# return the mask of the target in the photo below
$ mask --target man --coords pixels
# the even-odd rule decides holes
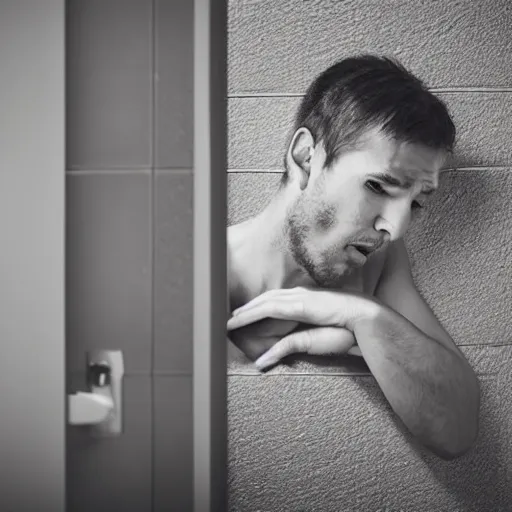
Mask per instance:
[[[403,236],[409,225],[438,187],[438,175],[454,145],[455,128],[443,103],[427,90],[423,83],[392,59],[364,56],[344,60],[327,69],[309,87],[297,113],[294,130],[285,158],[285,171],[280,189],[267,207],[256,217],[228,229],[228,268],[231,317],[228,323],[229,336],[238,348],[229,345],[230,354],[240,350],[254,360],[258,368],[265,369],[292,353],[327,354],[361,354],[396,414],[423,444],[445,460],[464,455],[477,438],[480,401],[479,383],[469,364],[418,292],[413,282]]]

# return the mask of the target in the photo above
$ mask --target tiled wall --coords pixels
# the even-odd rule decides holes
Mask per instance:
[[[228,140],[229,224],[246,219],[264,206],[276,190],[286,138],[295,108],[310,81],[322,70],[344,56],[365,52],[394,55],[446,101],[457,125],[458,139],[453,170],[441,175],[442,192],[406,236],[417,287],[477,371],[482,387],[481,433],[476,447],[461,459],[449,462],[435,458],[415,443],[396,420],[372,376],[358,376],[340,359],[297,359],[262,376],[249,367],[232,365],[229,369],[229,487],[230,511],[376,512],[512,511],[512,412],[510,408],[510,372],[512,356],[512,324],[510,317],[512,298],[512,202],[512,148],[511,142],[512,84],[512,7],[508,0],[486,1],[427,2],[420,0],[231,0],[229,4]]]
[[[192,316],[193,78],[193,2],[186,0],[68,0],[67,5],[67,229],[67,353],[70,391],[84,388],[85,354],[92,348],[122,349],[125,363],[124,396],[124,433],[119,438],[97,441],[78,428],[68,429],[68,511],[117,510],[128,512],[192,510]]]

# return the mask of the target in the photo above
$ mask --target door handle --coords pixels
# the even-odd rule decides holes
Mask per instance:
[[[122,380],[124,373],[123,355],[121,351],[96,350],[88,353],[87,370],[87,377],[89,392],[78,392],[68,395],[68,424],[78,426],[88,426],[95,437],[116,436],[122,433]]]

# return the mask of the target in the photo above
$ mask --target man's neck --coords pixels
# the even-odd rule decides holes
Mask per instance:
[[[236,308],[236,303],[244,303],[270,289],[283,288],[289,288],[301,285],[310,285],[314,283],[307,274],[295,261],[291,254],[287,240],[286,211],[286,200],[276,198],[258,215],[246,221],[228,228],[228,249],[229,257],[230,291],[232,306]]]

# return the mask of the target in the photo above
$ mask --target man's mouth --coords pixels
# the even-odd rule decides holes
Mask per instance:
[[[376,251],[380,249],[383,245],[382,241],[378,240],[370,239],[362,239],[360,242],[349,244],[346,247],[349,258],[354,263],[358,265],[364,265],[371,254]]]
[[[371,247],[358,244],[352,244],[352,245],[357,251],[361,253],[366,257],[375,249],[375,247]]]
[[[347,254],[351,262],[357,266],[361,266],[365,264],[367,260],[367,256],[369,252],[367,247],[358,246],[353,244],[347,246]]]

